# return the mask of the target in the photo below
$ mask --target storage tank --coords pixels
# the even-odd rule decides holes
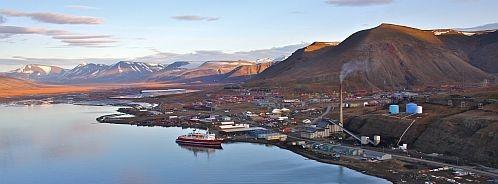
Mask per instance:
[[[389,113],[392,114],[399,114],[399,105],[390,105],[389,108]]]
[[[415,114],[417,111],[417,106],[418,108],[417,104],[413,103],[410,103],[406,104],[406,113],[411,114]]]
[[[422,112],[422,106],[417,106],[417,110],[416,113],[418,114],[422,114],[423,110]]]
[[[368,144],[369,140],[368,142],[369,138],[370,137],[365,136],[361,136],[361,144]]]
[[[407,149],[407,144],[401,144],[403,145],[399,147],[400,149],[405,150]]]
[[[374,138],[374,144],[377,145],[381,142],[380,141],[381,137],[379,135],[375,135]]]

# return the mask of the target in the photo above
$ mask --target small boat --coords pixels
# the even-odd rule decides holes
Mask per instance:
[[[221,144],[224,140],[220,138],[216,138],[216,134],[210,134],[208,130],[206,133],[198,133],[194,130],[193,132],[186,135],[182,135],[180,136],[176,139],[176,143],[182,145],[197,146],[202,147],[221,148]]]

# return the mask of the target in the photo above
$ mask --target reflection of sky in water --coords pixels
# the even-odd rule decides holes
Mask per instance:
[[[245,183],[249,182],[258,183],[383,183],[387,181],[365,175],[339,166],[329,165],[306,159],[289,151],[260,145],[239,143],[235,144],[224,144],[222,150],[210,150],[188,149],[177,145],[173,140],[179,135],[189,131],[178,128],[140,127],[123,125],[97,124],[95,118],[101,115],[115,113],[116,107],[106,107],[63,105],[52,105],[48,106],[16,107],[0,107],[0,183]]]

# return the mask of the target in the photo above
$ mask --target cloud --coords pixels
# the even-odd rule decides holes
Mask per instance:
[[[281,47],[276,47],[268,49],[264,49],[249,51],[242,51],[230,53],[214,50],[206,50],[196,51],[192,53],[181,54],[175,53],[166,52],[162,52],[152,49],[154,51],[158,53],[156,54],[138,58],[136,60],[145,62],[158,63],[169,63],[177,61],[197,61],[199,62],[215,60],[255,60],[264,58],[277,59],[285,58],[294,52],[298,49],[302,48],[308,45],[307,43],[298,44],[285,46]]]
[[[80,16],[64,14],[52,13],[29,13],[12,10],[8,10],[2,9],[1,11],[0,9],[0,14],[3,14],[4,16],[17,17],[28,17],[34,20],[47,23],[60,24],[102,24],[103,20],[99,18],[86,16]]]
[[[91,6],[79,5],[68,5],[64,7],[71,9],[84,10],[96,10],[99,8]]]
[[[249,60],[254,61],[258,59],[267,58],[279,60],[290,55],[298,49],[302,48],[308,45],[310,45],[306,43],[299,44],[250,51],[244,51],[229,53],[226,52],[213,50],[209,51],[197,51],[192,53],[182,54],[165,52],[161,52],[153,49],[157,54],[136,58],[35,58],[16,56],[9,58],[0,58],[0,72],[15,69],[27,64],[42,64],[59,66],[65,68],[72,68],[77,65],[83,63],[88,63],[111,64],[121,60],[130,60],[153,63],[160,63],[165,64],[177,61],[189,61],[199,65],[205,61],[220,60]],[[80,42],[78,46],[86,44],[90,45],[90,47],[107,47],[100,45],[94,45]]]
[[[5,38],[10,37],[16,35],[25,35],[29,34],[36,35],[42,35],[49,36],[55,39],[59,40],[64,43],[68,44],[64,46],[72,46],[93,47],[108,47],[112,46],[111,43],[118,42],[109,35],[83,35],[67,31],[61,30],[55,30],[39,28],[22,27],[14,26],[0,26],[0,38]]]
[[[2,24],[6,22],[6,18],[0,15],[0,24]]]
[[[63,35],[61,36],[55,36],[52,38],[57,39],[88,39],[105,38],[109,38],[112,36],[108,35]]]
[[[364,6],[379,5],[388,4],[393,2],[393,0],[327,0],[326,3],[337,6]]]
[[[301,11],[292,11],[289,13],[294,14],[304,14],[307,12]]]
[[[112,43],[116,42],[115,40],[99,39],[91,39],[87,40],[83,39],[64,39],[60,41],[62,41],[67,43],[76,44],[93,44],[108,43]]]
[[[108,39],[63,39],[60,41],[66,43],[70,46],[74,46],[93,47],[112,47],[112,45],[109,45],[109,44],[117,42],[116,40]]]
[[[52,30],[40,28],[19,27],[17,26],[0,26],[0,34],[14,35],[23,34],[35,34],[51,36],[60,35],[71,34],[70,32],[61,30]]]
[[[176,16],[170,17],[177,20],[188,21],[216,21],[220,19],[219,17],[206,17],[194,15],[184,15],[180,16]]]

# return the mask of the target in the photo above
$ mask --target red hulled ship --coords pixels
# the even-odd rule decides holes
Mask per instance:
[[[208,132],[204,133],[206,134],[201,133],[197,133],[194,129],[194,132],[190,133],[186,135],[182,135],[177,138],[176,141],[178,144],[185,145],[195,146],[206,147],[221,148],[221,144],[224,140],[220,138],[216,138],[215,134],[211,134]]]

